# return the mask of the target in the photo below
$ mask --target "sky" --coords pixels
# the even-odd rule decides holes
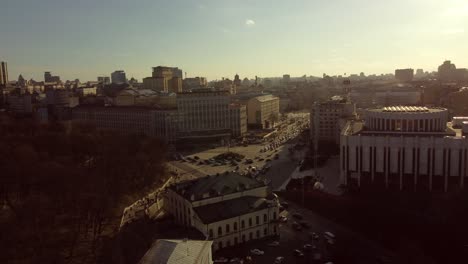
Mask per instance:
[[[431,71],[436,69],[446,58],[461,68],[468,67],[468,1],[462,0],[222,0],[0,0],[0,60],[8,63],[10,79],[16,79],[20,73],[27,79],[43,80],[43,71],[49,71],[65,80],[78,78],[82,81],[95,80],[97,76],[108,76],[115,70],[125,70],[128,78],[134,77],[140,80],[151,75],[151,67],[161,65],[181,68],[190,77],[203,76],[211,80],[226,77],[232,78],[237,73],[243,78],[282,76],[287,73],[292,76],[355,73],[376,74],[393,72],[397,68],[420,68]]]

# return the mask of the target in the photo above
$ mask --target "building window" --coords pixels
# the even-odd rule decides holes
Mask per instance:
[[[253,219],[249,218],[249,227],[253,226],[252,225],[252,220]]]
[[[222,236],[222,227],[220,227],[222,226],[218,227],[218,236]]]
[[[234,239],[234,245],[237,245],[238,243],[238,239],[236,236]]]
[[[221,240],[218,244],[218,248],[221,249],[222,249],[223,245]]]
[[[264,228],[264,236],[268,235],[267,234],[267,228]]]
[[[242,242],[246,242],[245,235],[242,235]]]
[[[230,247],[231,245],[230,240],[228,240],[227,243],[227,247]]]
[[[237,231],[237,222],[234,222],[234,227],[233,225],[234,231]]]
[[[228,224],[226,224],[226,233],[229,233],[230,231],[230,225]]]
[[[241,227],[242,229],[245,228],[245,224],[243,219],[241,222]]]
[[[256,225],[259,225],[259,216],[256,216]]]
[[[277,232],[277,229],[275,224],[274,229],[274,234],[278,233]]]
[[[258,229],[256,232],[256,237],[259,238],[260,238],[260,232]]]
[[[264,222],[267,222],[267,214],[264,214]]]
[[[276,212],[274,212],[273,215],[273,219],[276,220]]]
[[[253,234],[251,231],[249,234],[249,240],[252,240],[253,238]]]
[[[209,231],[209,238],[213,238],[213,231],[211,228]]]

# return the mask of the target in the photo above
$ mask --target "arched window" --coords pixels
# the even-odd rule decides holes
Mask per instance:
[[[230,231],[230,225],[228,224],[226,224],[226,233],[229,233]]]
[[[252,225],[252,218],[249,218],[249,227],[253,226]]]
[[[234,239],[234,245],[237,245],[238,243],[238,239],[236,236]]]
[[[258,229],[256,232],[256,238],[260,238],[260,232]]]
[[[259,225],[259,216],[256,216],[256,225]]]
[[[243,219],[241,222],[241,227],[242,229],[245,228],[245,224]]]
[[[233,225],[234,231],[237,231],[237,222],[234,222],[234,227]]]
[[[253,235],[251,231],[249,234],[249,240],[252,240],[253,239]]]
[[[209,231],[209,237],[212,238],[213,238],[213,231],[211,228]]]
[[[242,235],[242,242],[246,242],[246,240],[245,235]]]
[[[264,231],[264,236],[268,235],[267,234],[267,228],[265,228]]]
[[[222,227],[220,227],[222,226],[218,227],[218,236],[222,236]]]

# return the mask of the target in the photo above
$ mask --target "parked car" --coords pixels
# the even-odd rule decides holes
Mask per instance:
[[[305,244],[303,247],[304,251],[308,252],[312,250],[313,248],[314,247],[310,244]]]
[[[274,246],[272,247],[279,246],[279,241],[274,241],[270,243],[269,242],[268,246]]]
[[[276,257],[274,264],[280,264],[284,263],[284,257],[280,256],[278,257]]]
[[[295,256],[299,257],[303,257],[304,255],[302,251],[298,249],[295,249],[293,253]]]
[[[303,216],[302,215],[298,213],[294,213],[293,216],[294,218],[299,219],[303,219]]]
[[[250,252],[254,255],[264,255],[264,251],[258,250],[260,249],[252,249]]]
[[[288,220],[288,218],[284,216],[280,216],[279,220],[281,221],[279,222],[287,222]]]

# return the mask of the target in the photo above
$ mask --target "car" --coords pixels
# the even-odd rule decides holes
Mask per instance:
[[[294,230],[299,231],[303,230],[302,229],[301,225],[296,222],[293,222],[292,226]]]
[[[259,161],[263,161],[265,159],[261,158],[259,159],[257,160]]]
[[[303,257],[304,255],[302,251],[298,249],[295,249],[293,253],[295,256],[299,257]]]
[[[270,243],[268,243],[268,246],[274,246],[272,247],[279,246],[279,241],[274,241]]]
[[[204,165],[204,162],[203,161],[199,161],[198,164],[199,165]]]
[[[310,224],[309,223],[305,221],[301,221],[300,224],[301,226],[308,229],[309,227],[310,229]]]
[[[215,258],[214,263],[227,263],[228,261],[228,259],[224,257],[220,257],[216,259]]]
[[[305,244],[303,247],[304,251],[308,252],[312,250],[313,248],[314,247],[310,244]]]
[[[319,235],[314,232],[310,232],[309,234],[309,238],[312,240],[318,240],[319,239]]]
[[[287,222],[288,220],[289,219],[285,216],[280,216],[279,220],[281,221],[279,222]]]
[[[235,264],[239,263],[243,263],[240,258],[233,258],[228,262]]]
[[[264,251],[262,251],[258,249],[252,249],[250,252],[254,255],[259,255],[257,256],[261,255],[264,255]]]
[[[299,219],[303,219],[303,216],[302,215],[298,213],[294,213],[293,216],[294,218]]]
[[[284,257],[280,256],[278,257],[276,257],[274,264],[280,264],[284,263]]]

